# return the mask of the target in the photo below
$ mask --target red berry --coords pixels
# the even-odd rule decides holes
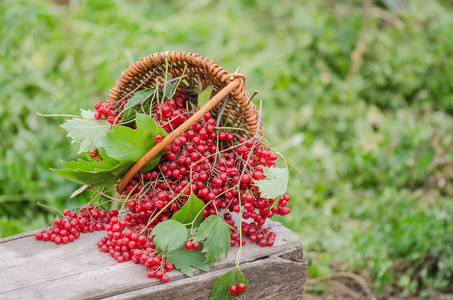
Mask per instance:
[[[167,263],[165,266],[166,271],[170,272],[171,271],[175,268],[174,267],[172,263]]]
[[[194,242],[193,245],[193,250],[195,250],[195,251],[199,249],[200,245],[199,242]]]
[[[245,283],[241,282],[242,283],[239,283],[237,287],[237,291],[240,293],[244,292],[246,290],[246,286]]]
[[[164,275],[162,271],[158,270],[160,271],[157,271],[155,272],[155,276],[157,279],[161,279]]]
[[[230,293],[234,295],[237,294],[237,286],[236,285],[232,285],[230,288]]]
[[[91,151],[90,154],[91,157],[94,158],[98,156],[98,152],[95,150],[93,151]]]
[[[164,274],[161,278],[161,281],[164,283],[168,283],[170,280],[169,276],[165,274],[165,276]]]
[[[185,249],[187,250],[191,250],[193,246],[192,242],[189,240],[187,241],[186,241],[185,245]]]
[[[156,141],[159,142],[162,140],[162,136],[160,135],[156,135],[155,138]]]
[[[38,240],[42,240],[43,238],[43,233],[42,232],[38,232],[35,234],[35,238]]]

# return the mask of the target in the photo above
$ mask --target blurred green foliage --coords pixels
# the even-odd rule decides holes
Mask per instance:
[[[405,1],[403,6],[390,4],[399,1],[282,1],[202,1],[128,1],[124,0],[70,1],[70,5],[59,5],[49,1],[27,0],[5,0],[0,2],[0,174],[0,237],[45,226],[54,214],[37,206],[36,201],[61,209],[83,204],[90,195],[82,195],[74,199],[68,197],[77,186],[48,171],[50,167],[62,167],[57,159],[70,160],[76,156],[76,145],[71,145],[60,125],[64,119],[38,117],[35,112],[77,114],[80,108],[88,108],[104,98],[122,71],[141,57],[164,50],[182,50],[201,53],[233,72],[239,66],[247,78],[249,91],[258,90],[264,102],[265,137],[303,173],[302,177],[292,174],[289,190],[292,213],[280,220],[302,238],[310,276],[316,277],[344,270],[356,272],[373,284],[375,294],[382,297],[396,293],[434,298],[441,293],[453,293],[453,73],[453,7],[449,1]],[[324,291],[307,287],[318,294]]]

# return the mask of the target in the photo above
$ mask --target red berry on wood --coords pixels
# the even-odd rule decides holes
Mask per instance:
[[[161,281],[164,283],[168,283],[170,280],[169,276],[165,274],[165,276],[164,274],[161,278]]]

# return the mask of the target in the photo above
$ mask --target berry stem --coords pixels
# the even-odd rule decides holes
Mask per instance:
[[[88,119],[95,119],[93,118],[87,118],[80,116],[64,114],[42,114],[38,112],[35,113],[39,116],[46,117],[67,117],[71,118]]]
[[[215,127],[219,127],[220,125],[221,120],[222,122],[222,116],[226,107],[227,104],[229,100],[229,95],[227,95],[224,99],[222,106],[220,110],[217,118]]]
[[[37,202],[37,204],[41,206],[46,208],[55,210],[58,211],[63,217],[63,213],[61,211],[54,207],[50,207],[40,203],[41,202]]]

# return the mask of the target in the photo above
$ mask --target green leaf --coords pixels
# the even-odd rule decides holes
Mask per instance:
[[[110,169],[106,170],[119,177],[125,174],[127,171],[135,162],[131,161],[121,161],[114,167]],[[103,148],[99,148],[98,150],[99,154],[103,159],[103,161],[108,161],[106,162],[113,161],[117,161],[112,158],[108,156],[105,149]]]
[[[202,107],[210,100],[213,88],[213,85],[211,85],[204,89],[198,96],[198,105],[200,108]]]
[[[137,91],[132,98],[128,99],[126,104],[124,107],[124,109],[128,108],[137,104],[142,101],[152,93],[156,89],[152,88],[147,88],[149,89],[145,89]]]
[[[69,169],[63,170],[51,169],[63,177],[71,181],[84,184],[102,186],[108,187],[116,183],[118,177],[122,175],[137,161],[157,143],[153,137],[158,134],[166,137],[167,133],[148,115],[144,114],[136,114],[137,129],[136,130],[123,126],[114,126],[112,131],[107,133],[104,139],[105,149],[101,147],[97,148],[103,161],[99,162],[90,160],[88,161],[80,159],[76,161],[66,162],[61,162]],[[149,162],[140,171],[147,171],[153,169],[159,162],[164,152],[163,150]]]
[[[230,271],[218,278],[213,285],[209,300],[226,300],[230,299],[230,288],[233,284],[237,285],[242,282],[244,282],[246,286],[246,291],[248,287],[248,280],[241,270],[235,267],[233,267]]]
[[[193,227],[198,227],[200,223],[203,216],[204,205],[203,201],[198,198],[195,194],[191,193],[189,198],[179,211],[174,214],[171,219],[186,224],[193,222]]]
[[[170,99],[172,97],[173,93],[173,92],[175,88],[178,83],[177,81],[175,82],[165,84],[165,87],[161,89],[162,93],[165,89],[165,95],[164,93],[165,98]],[[168,81],[172,79],[173,78],[168,77],[167,80]]]
[[[156,135],[161,135],[163,138],[167,136],[167,132],[153,119],[149,115],[145,114],[141,114],[137,113],[136,117],[137,129],[141,134],[145,135],[150,134],[152,142],[152,147],[147,150],[142,156],[152,148],[158,142],[154,139]],[[165,151],[161,151],[150,160],[140,171],[143,172],[151,170],[157,166],[160,161],[161,156],[165,153]]]
[[[169,261],[178,269],[187,276],[193,277],[193,272],[191,266],[206,272],[208,272],[210,267],[215,265],[211,262],[205,262],[205,257],[201,250],[193,251],[195,250],[187,250],[183,247],[180,248],[167,253],[166,255]]]
[[[194,241],[201,241],[205,240],[204,245],[202,252],[206,254],[206,261],[214,260],[218,259],[223,251],[226,258],[228,251],[230,247],[230,230],[228,225],[223,219],[216,215],[211,215],[202,222],[197,231],[195,235]]]
[[[133,97],[129,99],[124,107],[123,119],[123,123],[131,120],[135,118],[136,114],[137,111],[141,110],[141,106],[133,107],[135,108],[129,108],[141,102],[142,101],[151,94],[156,89],[152,88],[149,88],[151,89],[144,89],[136,92]],[[147,106],[148,101],[147,100],[143,106]]]
[[[61,161],[66,167],[70,169],[83,171],[100,172],[108,172],[115,168],[119,163],[118,161],[111,158],[105,157],[104,156],[103,161],[100,162],[96,161],[88,161],[80,159],[76,161],[64,162],[66,161]]]
[[[111,173],[105,172],[100,173],[80,170],[64,169],[50,169],[66,179],[77,183],[91,185],[96,186],[100,186],[109,187],[115,184],[117,180],[117,177]]]
[[[99,147],[103,146],[102,140],[106,135],[112,128],[111,124],[106,120],[94,120],[94,112],[90,110],[81,110],[82,114],[82,117],[87,118],[87,119],[74,118],[65,122],[61,127],[62,127],[68,132],[67,136],[72,138],[73,140],[81,142],[78,153],[80,153],[88,151],[92,151]]]
[[[155,236],[153,241],[157,248],[163,251],[170,251],[178,248],[183,245],[186,240],[188,235],[187,228],[181,223],[171,219],[160,223],[153,229],[152,234]]]
[[[111,157],[121,162],[126,161],[136,162],[154,146],[157,142],[154,137],[158,134],[162,135],[163,137],[167,135],[166,133],[149,115],[136,113],[137,130],[135,130],[125,126],[115,126],[112,131],[107,134],[103,141],[107,154]],[[147,170],[154,168],[159,162],[164,151],[162,151],[157,155],[145,166]]]
[[[289,171],[287,167],[283,168],[279,168],[275,167],[271,168],[267,167],[263,167],[263,172],[266,178],[256,181],[255,184],[259,189],[261,193],[261,197],[266,198],[275,198],[285,193],[287,189],[289,177]]]

